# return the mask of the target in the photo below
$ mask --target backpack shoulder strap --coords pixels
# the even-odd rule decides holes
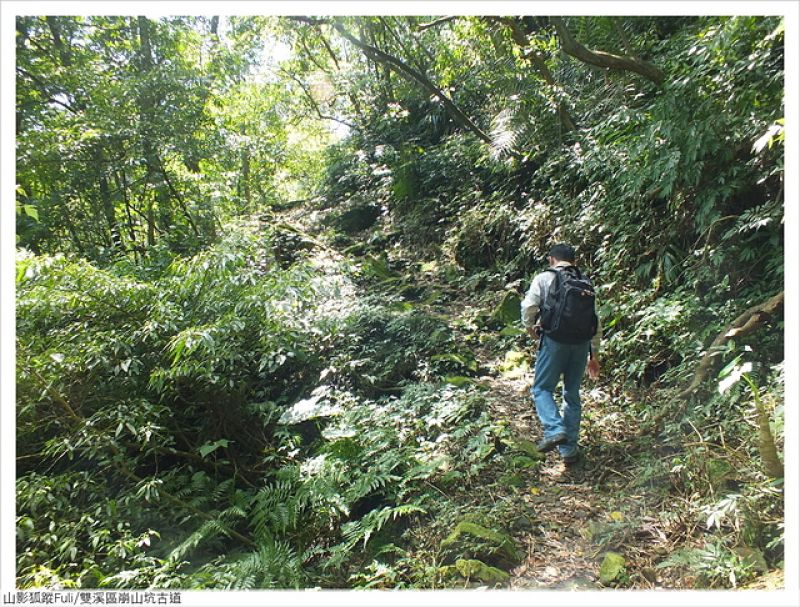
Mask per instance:
[[[542,305],[553,305],[562,281],[563,281],[563,273],[558,269],[549,267],[544,270],[553,274],[553,279],[544,289],[542,300]]]

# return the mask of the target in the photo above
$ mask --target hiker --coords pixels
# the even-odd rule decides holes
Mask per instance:
[[[540,341],[534,372],[534,381],[531,391],[537,413],[542,424],[544,437],[537,445],[539,452],[547,452],[557,447],[565,464],[570,465],[579,461],[578,442],[581,416],[580,385],[588,363],[589,376],[596,380],[600,374],[599,353],[601,330],[595,311],[594,288],[574,265],[575,251],[571,245],[557,244],[550,249],[547,258],[549,268],[535,276],[521,306],[522,323],[530,336]],[[559,381],[563,376],[563,415],[554,398],[554,392]]]

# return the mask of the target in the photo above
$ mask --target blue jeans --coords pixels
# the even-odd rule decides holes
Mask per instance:
[[[560,343],[543,335],[535,366],[535,376],[531,392],[538,416],[542,424],[545,439],[564,432],[568,440],[557,447],[562,457],[570,457],[577,453],[581,417],[580,386],[586,367],[590,348],[590,342],[575,345]],[[563,416],[554,398],[554,394],[558,383],[563,378]]]

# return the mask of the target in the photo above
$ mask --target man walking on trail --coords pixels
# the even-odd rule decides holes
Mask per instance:
[[[601,330],[595,311],[594,289],[590,281],[582,276],[575,264],[575,250],[568,244],[556,244],[550,250],[547,257],[549,268],[535,276],[521,306],[522,323],[531,337],[540,341],[534,372],[534,382],[531,391],[537,413],[543,427],[544,438],[536,445],[540,452],[547,452],[557,447],[565,464],[575,464],[578,460],[578,444],[581,416],[580,385],[588,365],[589,376],[596,380],[600,374],[599,353]],[[563,377],[563,415],[553,397],[557,384]]]

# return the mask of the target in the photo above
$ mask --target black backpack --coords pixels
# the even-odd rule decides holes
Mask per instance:
[[[543,332],[556,341],[568,344],[577,344],[590,340],[596,333],[598,322],[595,310],[595,290],[591,280],[583,276],[576,266],[567,266],[559,269],[550,268],[546,270],[557,274],[548,290],[541,308],[540,320]]]

